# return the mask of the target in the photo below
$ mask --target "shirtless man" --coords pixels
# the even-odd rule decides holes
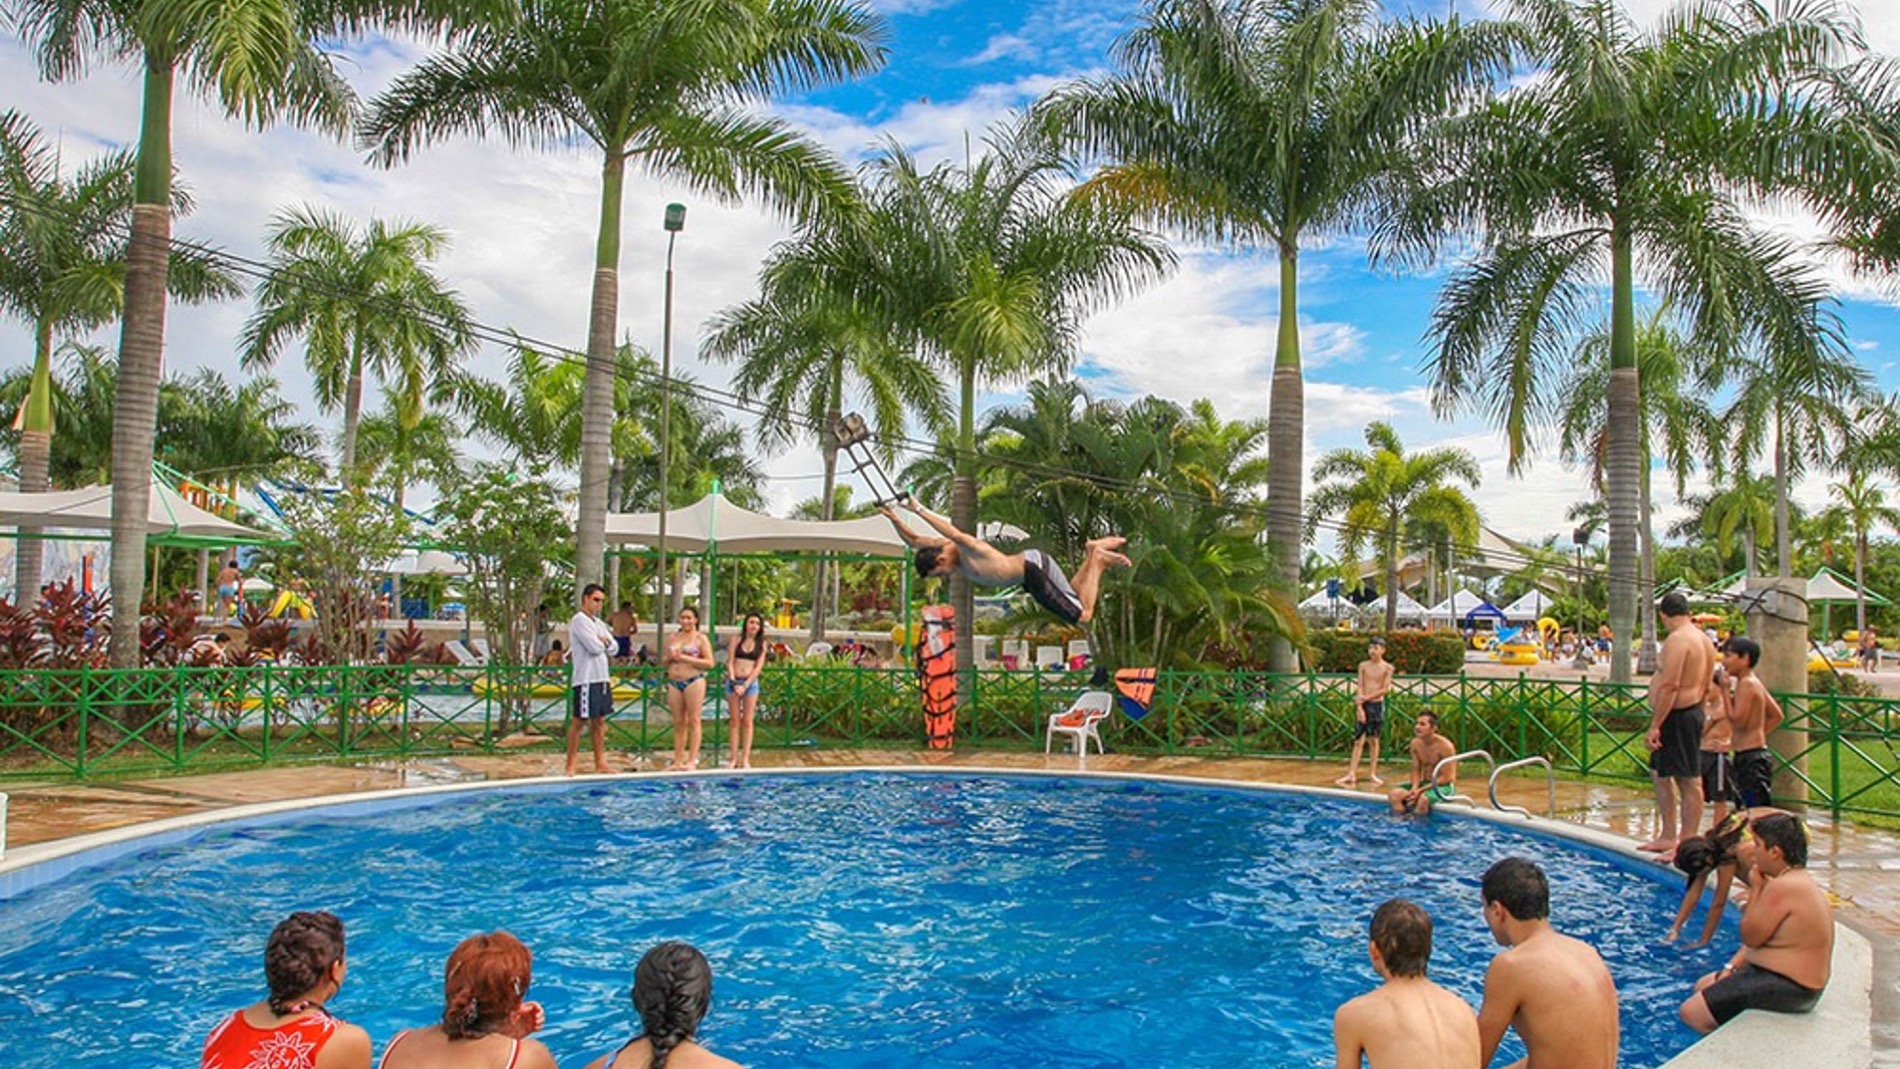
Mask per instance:
[[[1617,993],[1610,972],[1591,945],[1556,932],[1548,921],[1548,884],[1542,871],[1527,859],[1508,857],[1493,864],[1482,877],[1483,916],[1497,942],[1509,948],[1495,957],[1487,970],[1478,1021],[1481,1040],[1481,1067],[1489,1066],[1507,1028],[1515,1028],[1529,1055],[1511,1069],[1615,1069],[1620,1037]]]
[[[233,618],[242,587],[242,574],[236,559],[232,557],[217,574],[215,580],[218,596],[218,607],[216,619],[224,620]]]
[[[1746,1008],[1791,1013],[1810,1012],[1818,1001],[1830,975],[1834,928],[1827,897],[1805,869],[1809,841],[1801,821],[1789,813],[1771,812],[1755,818],[1739,850],[1742,861],[1750,866],[1750,891],[1740,924],[1742,947],[1722,970],[1702,977],[1680,1009],[1681,1019],[1704,1034],[1729,1021]]]
[[[1347,773],[1334,781],[1337,786],[1356,786],[1359,761],[1362,749],[1370,742],[1369,782],[1376,787],[1385,783],[1377,774],[1377,768],[1384,714],[1384,701],[1391,688],[1396,666],[1384,660],[1386,644],[1383,638],[1375,636],[1368,641],[1368,657],[1358,667],[1355,691],[1355,718],[1353,742]]]
[[[1437,713],[1425,710],[1416,716],[1414,738],[1409,746],[1414,768],[1408,787],[1393,790],[1388,794],[1392,812],[1398,814],[1428,815],[1433,805],[1451,796],[1455,792],[1456,764],[1446,765],[1434,782],[1432,775],[1439,762],[1454,755],[1455,747],[1451,740],[1437,733]]]
[[[889,505],[880,505],[878,510],[890,520],[904,542],[916,550],[914,564],[921,577],[946,577],[959,570],[974,584],[993,587],[1019,585],[1044,608],[1069,624],[1087,624],[1094,615],[1101,574],[1108,566],[1129,567],[1132,562],[1117,550],[1127,539],[1114,536],[1090,540],[1072,588],[1061,569],[1042,550],[1032,549],[1010,555],[954,526],[951,521],[922,507],[912,496],[900,503],[944,537],[937,538],[912,532]]]
[[[1713,673],[1714,653],[1709,640],[1690,620],[1688,599],[1680,591],[1666,593],[1657,608],[1668,633],[1660,650],[1658,669],[1649,681],[1650,722],[1646,737],[1660,817],[1660,836],[1638,848],[1661,853],[1672,849],[1682,836],[1695,834],[1701,825],[1702,801],[1700,749],[1704,722],[1703,699]]]
[[[1374,969],[1384,981],[1381,986],[1342,1005],[1335,1014],[1336,1069],[1360,1069],[1363,1055],[1373,1069],[1472,1069],[1481,1049],[1478,1025],[1471,1009],[1462,999],[1427,978],[1426,969],[1431,950],[1432,926],[1429,915],[1419,906],[1400,898],[1379,905],[1372,918],[1368,953]]]
[[[1743,635],[1731,639],[1726,648],[1724,667],[1735,682],[1735,692],[1730,714],[1736,792],[1742,807],[1768,806],[1774,762],[1766,738],[1783,720],[1782,709],[1755,673],[1761,653],[1759,644]]]
[[[638,628],[638,619],[633,610],[631,602],[623,600],[616,611],[609,615],[607,621],[615,640],[614,658],[622,662],[628,661],[632,655],[631,637]]]

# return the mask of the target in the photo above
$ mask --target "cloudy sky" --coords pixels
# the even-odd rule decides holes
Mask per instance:
[[[448,229],[454,244],[438,266],[485,324],[579,349],[584,341],[598,191],[598,160],[582,150],[535,152],[464,140],[433,146],[393,171],[371,168],[353,148],[290,127],[251,132],[181,92],[175,124],[175,159],[199,209],[176,226],[179,236],[259,259],[267,222],[281,207],[310,203],[365,221],[371,215],[425,221]],[[894,138],[928,161],[960,157],[998,119],[1072,76],[1104,70],[1113,44],[1140,15],[1134,0],[869,0],[890,22],[891,62],[874,78],[775,103],[774,109],[847,158],[862,158],[880,138]],[[1357,242],[1342,240],[1304,255],[1301,282],[1309,459],[1337,445],[1358,445],[1368,419],[1392,421],[1409,447],[1459,445],[1477,454],[1488,476],[1475,495],[1489,524],[1510,536],[1533,538],[1565,529],[1563,510],[1589,494],[1580,475],[1546,455],[1517,480],[1506,476],[1499,437],[1475,421],[1439,422],[1429,412],[1421,342],[1440,277],[1393,277],[1369,272]],[[1183,402],[1210,395],[1228,418],[1265,416],[1277,309],[1277,269],[1269,255],[1241,250],[1183,249],[1180,270],[1155,289],[1094,317],[1083,338],[1078,374],[1106,396],[1159,395]],[[657,353],[661,331],[664,204],[685,200],[690,214],[677,253],[675,364],[709,383],[724,383],[730,371],[697,360],[698,328],[720,309],[754,294],[757,263],[787,229],[756,207],[707,203],[637,175],[628,184],[621,284],[621,330]],[[19,37],[0,29],[0,106],[21,109],[59,142],[69,164],[136,140],[140,86],[129,68],[103,66],[81,81],[43,85]],[[1843,317],[1858,355],[1889,391],[1900,383],[1900,292],[1837,274]],[[249,308],[243,301],[170,313],[167,370],[207,366],[238,375],[233,343]],[[378,41],[349,48],[345,72],[366,100],[426,52],[416,42]],[[771,459],[773,505],[781,509],[818,491],[816,452],[799,449]],[[1871,45],[1900,54],[1900,2],[1865,0],[1859,5]],[[31,335],[18,323],[0,322],[0,368],[30,361]],[[292,356],[277,368],[288,394],[314,408],[309,380]],[[1648,21],[1666,6],[1661,0],[1623,0],[1635,19]],[[476,357],[476,369],[498,377],[507,354],[493,348]],[[1462,15],[1483,10],[1471,0],[1452,0]],[[1825,490],[1813,482],[1802,495],[1818,505]],[[1662,522],[1676,514],[1663,489]],[[1445,1],[1417,6],[1442,13]]]

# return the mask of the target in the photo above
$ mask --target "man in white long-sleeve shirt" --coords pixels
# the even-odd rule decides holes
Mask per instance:
[[[590,721],[595,773],[607,773],[611,771],[604,760],[604,736],[607,717],[612,713],[612,687],[610,675],[610,656],[615,647],[615,637],[610,626],[599,617],[607,596],[601,585],[589,583],[583,590],[580,610],[573,615],[569,625],[571,660],[570,714],[567,727],[565,775],[576,775],[581,720]]]

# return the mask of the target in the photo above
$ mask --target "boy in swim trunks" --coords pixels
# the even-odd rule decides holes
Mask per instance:
[[[1433,805],[1455,794],[1456,764],[1446,765],[1434,781],[1432,776],[1439,763],[1455,754],[1455,747],[1451,740],[1437,733],[1438,719],[1434,712],[1424,711],[1415,718],[1415,734],[1409,748],[1414,767],[1409,784],[1389,793],[1389,800],[1393,814],[1428,815]]]
[[[944,537],[936,538],[912,532],[889,505],[879,505],[879,511],[891,521],[901,539],[915,550],[915,567],[922,578],[947,577],[960,570],[972,583],[992,587],[1018,585],[1044,608],[1069,624],[1086,624],[1093,618],[1102,572],[1109,567],[1129,567],[1132,562],[1117,550],[1127,539],[1115,536],[1090,540],[1072,586],[1058,565],[1039,549],[1007,554],[986,542],[955,527],[951,521],[924,508],[911,496],[901,503]]]
[[[1707,1034],[1749,1008],[1786,1013],[1807,1013],[1818,1003],[1830,975],[1834,928],[1827,896],[1806,871],[1808,836],[1800,820],[1789,813],[1771,812],[1755,818],[1741,848],[1741,860],[1751,867],[1750,892],[1740,921],[1742,947],[1724,968],[1697,981],[1694,992],[1679,1008],[1683,1022]]]
[[[1432,921],[1424,909],[1408,901],[1396,898],[1380,905],[1371,919],[1368,955],[1383,983],[1380,987],[1341,1006],[1334,1015],[1335,1065],[1357,1069],[1364,1061],[1373,1069],[1467,1069],[1478,1064],[1481,1040],[1475,1013],[1460,997],[1427,979],[1426,970],[1432,947]]]
[[[1370,746],[1369,782],[1376,787],[1385,782],[1376,774],[1384,713],[1384,700],[1390,689],[1396,667],[1384,660],[1385,640],[1375,635],[1369,640],[1368,657],[1358,667],[1355,695],[1355,728],[1348,772],[1333,782],[1340,786],[1350,787],[1356,784],[1360,754],[1369,739]]]
[[[1771,806],[1771,784],[1774,762],[1766,740],[1783,719],[1781,707],[1755,673],[1761,653],[1759,644],[1743,635],[1731,639],[1726,648],[1724,666],[1735,681],[1735,692],[1730,714],[1736,793],[1741,807]]]

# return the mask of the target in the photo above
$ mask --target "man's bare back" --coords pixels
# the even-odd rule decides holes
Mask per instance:
[[[1485,1052],[1493,1056],[1507,1026],[1515,1030],[1526,1046],[1528,1057],[1522,1064],[1531,1069],[1615,1069],[1620,1037],[1617,995],[1611,975],[1595,948],[1582,941],[1559,933],[1547,926],[1495,957],[1486,975],[1484,1003],[1478,1018]]]
[[[1476,1018],[1469,1005],[1446,989],[1421,976],[1389,979],[1384,985],[1341,1006],[1335,1017],[1336,1069],[1358,1069],[1362,1055],[1372,1069],[1469,1069],[1477,1063],[1481,1047]]]

